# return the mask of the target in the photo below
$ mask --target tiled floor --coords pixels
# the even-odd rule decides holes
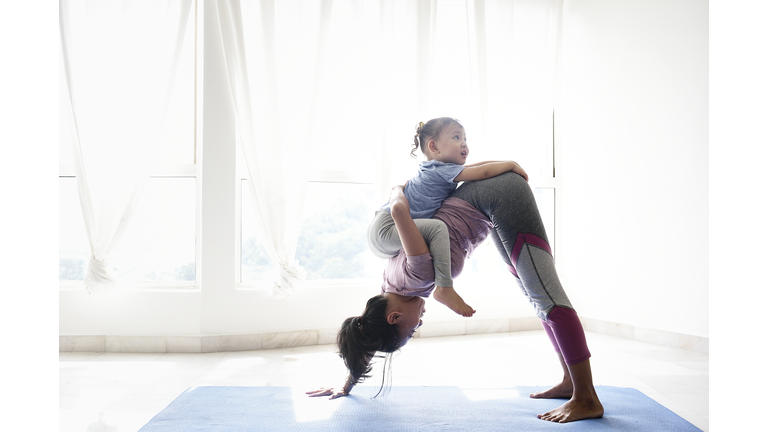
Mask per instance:
[[[332,345],[241,352],[198,354],[59,353],[60,381],[60,431],[93,432],[97,431],[124,432],[136,431],[186,389],[193,386],[215,385],[246,386],[292,386],[305,390],[342,383],[346,373]],[[413,339],[393,360],[393,385],[439,385],[485,387],[509,387],[521,385],[550,385],[562,378],[559,364],[543,331],[520,332]],[[595,384],[636,388],[703,430],[709,430],[709,355],[592,333],[587,333]],[[374,377],[362,385],[379,385],[382,369],[374,368]]]

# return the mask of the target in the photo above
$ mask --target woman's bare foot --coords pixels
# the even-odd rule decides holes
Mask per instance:
[[[573,387],[572,383],[569,378],[568,381],[564,381],[558,384],[547,390],[529,394],[530,398],[555,399],[571,399],[573,395]]]
[[[603,406],[597,398],[578,399],[573,398],[559,407],[544,414],[536,416],[543,420],[554,422],[564,423],[587,419],[603,417],[604,411]]]
[[[566,364],[562,353],[558,351],[558,356],[563,372],[563,378],[560,383],[545,391],[530,394],[530,398],[564,398],[569,400],[559,407],[536,417],[547,421],[563,423],[592,418],[599,418],[603,416],[604,410],[593,384],[590,361],[587,359],[578,363],[570,365]]]
[[[445,305],[458,314],[467,317],[471,317],[476,311],[466,304],[461,296],[451,287],[441,287],[437,286],[433,294],[434,298],[439,302]]]

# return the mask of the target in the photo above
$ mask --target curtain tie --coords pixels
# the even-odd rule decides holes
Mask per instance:
[[[298,261],[294,260],[285,265],[280,265],[279,274],[274,282],[272,286],[271,295],[273,298],[282,299],[290,297],[298,286],[300,282],[306,278],[306,272],[303,267],[299,265]]]
[[[87,291],[90,295],[100,295],[107,291],[112,289],[116,283],[114,279],[108,272],[108,266],[103,262],[97,260],[91,255],[85,277],[83,281]]]

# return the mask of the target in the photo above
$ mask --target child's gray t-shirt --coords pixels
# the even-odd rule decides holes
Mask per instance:
[[[447,197],[459,186],[454,180],[463,170],[465,166],[432,160],[420,163],[417,174],[409,180],[404,189],[404,193],[409,202],[411,218],[415,219],[432,217]],[[389,203],[381,207],[390,212]]]

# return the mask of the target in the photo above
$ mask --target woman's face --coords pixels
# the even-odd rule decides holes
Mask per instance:
[[[402,296],[390,293],[387,293],[388,301],[387,314],[393,321],[397,328],[400,339],[400,346],[403,346],[414,336],[415,332],[423,323],[421,319],[426,311],[425,306],[425,301],[422,297],[414,296]]]

